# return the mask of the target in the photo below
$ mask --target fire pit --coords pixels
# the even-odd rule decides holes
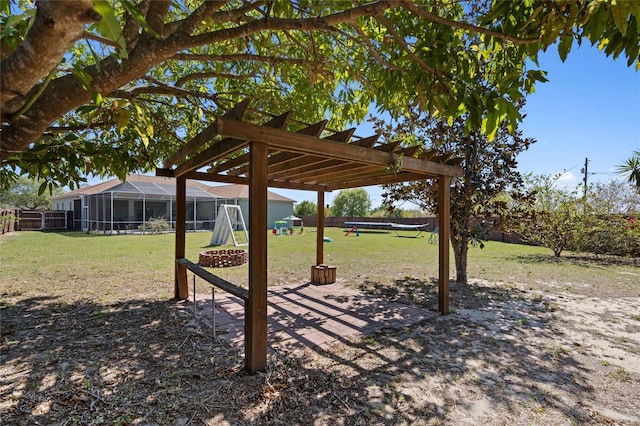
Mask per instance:
[[[221,249],[223,250],[213,250],[200,252],[199,257],[199,264],[200,266],[216,268],[238,266],[248,262],[248,250],[234,249],[227,250]]]

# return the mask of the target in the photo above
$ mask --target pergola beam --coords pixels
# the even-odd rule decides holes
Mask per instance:
[[[184,145],[164,162],[164,168],[169,168],[180,161],[193,153],[202,146],[214,138],[217,133],[217,120]],[[223,115],[225,117],[241,120],[251,100],[246,99],[233,106],[228,112]]]
[[[248,144],[247,140],[234,138],[224,138],[223,140],[217,141],[208,148],[185,161],[175,169],[175,175],[180,176],[192,171],[196,170],[207,164],[222,158],[230,154],[243,148]]]
[[[265,143],[272,148],[304,154],[316,155],[320,152],[326,154],[328,158],[333,158],[370,164],[387,166],[392,163],[391,154],[339,142],[335,142],[325,139],[320,139],[302,134],[292,133],[277,129],[273,129],[226,118],[218,118],[218,132],[222,135],[233,135],[238,138]],[[462,172],[459,168],[442,164],[421,161],[413,158],[403,158],[402,169],[435,176],[441,175],[452,176],[462,176]]]
[[[395,175],[391,175],[375,177],[361,177],[351,180],[343,180],[332,185],[326,185],[327,190],[333,191],[342,189],[359,187],[377,185],[383,185],[411,181],[424,180],[425,176],[421,174],[411,173],[399,173]]]

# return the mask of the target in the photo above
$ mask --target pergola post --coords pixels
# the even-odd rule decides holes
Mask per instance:
[[[175,256],[176,260],[175,267],[175,298],[181,300],[186,300],[189,295],[188,291],[187,270],[185,266],[176,261],[185,257],[186,237],[186,180],[183,176],[176,179],[176,213],[175,236]]]
[[[444,315],[449,314],[449,258],[450,228],[450,177],[440,175],[438,179],[438,206],[439,228],[439,277],[438,296],[439,314]]]
[[[267,362],[267,223],[267,182],[268,146],[262,143],[252,142],[250,146],[249,186],[249,297],[245,304],[245,368],[252,373],[265,369]]]
[[[324,264],[324,228],[325,224],[324,217],[324,205],[325,195],[323,191],[317,191],[317,221],[316,226],[317,230],[316,247],[316,265]]]

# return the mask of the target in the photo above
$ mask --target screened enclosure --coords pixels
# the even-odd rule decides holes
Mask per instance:
[[[106,191],[84,196],[81,201],[82,216],[82,229],[90,232],[121,233],[170,231],[175,229],[176,206],[175,201],[175,185],[152,182],[132,181],[128,180]],[[235,204],[237,200],[230,200],[218,197],[198,187],[188,187],[187,192],[187,229],[192,231],[201,230],[213,230],[219,205],[224,204]]]

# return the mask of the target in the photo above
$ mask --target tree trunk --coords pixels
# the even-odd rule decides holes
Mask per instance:
[[[0,110],[2,110],[3,121],[7,120],[9,115],[25,103],[27,94],[38,82],[42,78],[58,65],[61,59],[73,43],[82,37],[85,25],[100,20],[101,16],[93,10],[93,2],[89,0],[67,0],[63,2],[48,0],[39,0],[33,24],[22,43],[0,66],[2,77],[0,96]],[[7,104],[16,97],[20,98],[18,103],[12,107]]]
[[[461,240],[455,238],[451,238],[452,247],[454,252],[455,265],[456,269],[456,283],[467,284],[467,269],[468,249],[468,245],[469,241],[465,238]]]

